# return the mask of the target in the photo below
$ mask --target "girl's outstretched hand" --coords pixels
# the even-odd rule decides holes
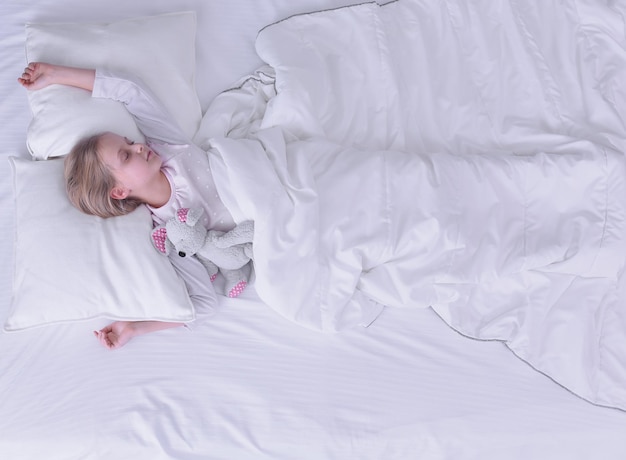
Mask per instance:
[[[183,326],[183,323],[173,322],[149,321],[116,321],[98,331],[94,331],[94,335],[100,342],[104,346],[109,349],[117,349],[123,346],[127,343],[134,337],[148,333],[176,327]]]
[[[21,85],[28,90],[38,90],[54,83],[53,74],[55,70],[56,66],[50,64],[38,62],[29,63],[22,75],[18,80]]]
[[[125,321],[116,321],[98,331],[94,331],[94,335],[100,342],[104,346],[109,349],[116,349],[121,347],[131,340],[135,334],[134,331],[133,322]]]

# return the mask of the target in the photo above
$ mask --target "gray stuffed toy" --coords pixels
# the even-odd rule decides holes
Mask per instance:
[[[239,224],[233,229],[227,232],[205,229],[200,219],[203,213],[203,209],[183,208],[178,210],[175,217],[152,230],[152,241],[156,249],[164,255],[168,255],[174,250],[181,258],[195,255],[206,268],[213,282],[219,273],[225,278],[224,290],[223,294],[232,297],[237,297],[245,288],[249,280],[252,251],[252,245],[254,226],[252,221],[246,221]]]

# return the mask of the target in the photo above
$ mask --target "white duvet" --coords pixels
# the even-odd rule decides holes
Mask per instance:
[[[265,28],[258,36],[257,52],[269,65],[218,98],[206,114],[196,141],[207,148],[219,191],[236,220],[255,219],[255,286],[261,298],[285,317],[315,330],[335,331],[374,320],[382,305],[401,308],[432,307],[450,326],[471,337],[503,340],[521,358],[590,402],[626,409],[626,281],[622,276],[626,253],[626,166],[623,154],[626,62],[624,24],[617,8],[590,1],[398,1],[382,6],[372,3],[294,17]]]

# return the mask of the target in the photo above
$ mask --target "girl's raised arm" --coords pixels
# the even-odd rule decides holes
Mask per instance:
[[[34,62],[28,64],[18,81],[22,86],[28,90],[37,90],[48,86],[52,84],[60,84],[84,89],[92,92],[95,78],[95,70],[63,66],[40,62]]]

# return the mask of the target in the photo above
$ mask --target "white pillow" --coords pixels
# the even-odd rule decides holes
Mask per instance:
[[[134,19],[108,24],[26,24],[26,53],[29,62],[41,61],[70,66],[90,68],[101,67],[136,74],[157,95],[186,134],[192,139],[201,121],[201,107],[195,89],[195,41],[196,17],[194,12],[182,12]],[[144,140],[130,115],[120,102],[91,98],[88,91],[56,85],[37,91],[29,91],[28,96],[33,115],[27,136],[28,147],[34,157],[40,159],[65,155],[81,137],[105,131],[111,131],[139,142]]]
[[[152,221],[149,211],[142,206],[128,216],[105,219],[84,214],[74,208],[66,197],[63,173],[63,159],[35,161],[11,157],[16,205],[16,219],[15,266],[11,312],[4,326],[6,331],[16,331],[47,324],[83,320],[99,317],[123,320],[157,320],[177,322],[186,322],[194,319],[194,310],[183,282],[177,275],[170,262],[155,250],[150,240]]]

